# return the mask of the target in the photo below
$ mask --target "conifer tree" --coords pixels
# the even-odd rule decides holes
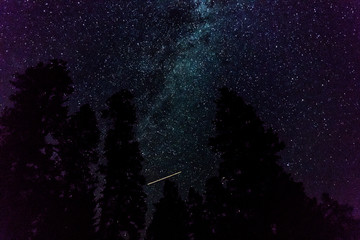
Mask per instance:
[[[328,194],[323,194],[320,205],[321,212],[325,218],[326,228],[328,233],[331,237],[331,239],[348,240],[359,239],[360,235],[360,220],[354,219],[353,212],[353,208],[348,205],[344,205],[339,203],[335,200],[331,198]]]
[[[146,196],[143,190],[145,180],[141,172],[143,159],[140,152],[138,144],[134,136],[134,127],[136,123],[136,118],[135,109],[132,101],[133,97],[130,92],[123,90],[109,98],[107,102],[107,108],[103,113],[103,117],[110,121],[111,127],[107,133],[105,141],[105,155],[107,162],[104,172],[106,182],[103,192],[103,198],[101,201],[102,214],[100,222],[100,229],[99,234],[102,239],[126,239],[135,240],[139,239],[141,230],[144,229],[146,208],[145,198]]]
[[[283,170],[278,163],[278,152],[283,149],[284,145],[270,128],[267,131],[251,106],[245,104],[243,100],[234,93],[225,88],[221,90],[221,95],[217,102],[217,111],[215,123],[216,129],[216,136],[210,140],[210,146],[221,156],[221,162],[219,168],[219,180],[208,190],[215,189],[214,193],[207,193],[206,201],[209,206],[209,212],[214,211],[214,204],[211,205],[213,194],[217,195],[222,194],[224,198],[216,203],[219,210],[215,211],[215,215],[209,220],[213,222],[212,231],[213,239],[297,239],[318,239],[314,233],[311,225],[305,220],[309,211],[309,200],[306,196],[300,183],[296,183]],[[311,231],[312,236],[303,236]],[[223,187],[225,193],[220,193]]]
[[[2,128],[2,140],[0,148],[1,163],[1,205],[5,206],[2,211],[3,219],[2,227],[6,229],[5,234],[7,239],[33,239],[38,233],[45,216],[50,212],[53,200],[57,193],[56,184],[58,175],[54,147],[57,143],[57,139],[67,117],[67,107],[63,105],[68,96],[73,90],[71,85],[72,81],[68,74],[65,61],[54,60],[47,64],[40,63],[35,67],[28,68],[24,74],[17,74],[15,80],[11,82],[17,91],[9,97],[13,105],[5,109],[0,119],[0,124]]]
[[[227,205],[228,193],[222,184],[222,183],[218,177],[212,177],[206,181],[204,209],[204,217],[207,227],[206,231],[207,239],[233,239],[229,238],[234,234],[241,232],[239,228],[243,226],[239,225],[236,231],[229,229],[232,231],[228,231],[227,227],[231,228],[232,225],[228,225],[229,218],[227,220],[226,209]]]
[[[61,195],[58,208],[60,212],[50,217],[56,218],[59,229],[56,236],[61,236],[61,239],[95,239],[94,214],[96,205],[94,193],[95,190],[96,178],[91,175],[91,168],[94,168],[98,161],[98,156],[97,149],[99,142],[100,133],[97,127],[97,122],[95,113],[88,104],[82,106],[78,112],[69,119],[67,126],[64,130],[62,136],[59,146],[59,156],[61,159],[61,168],[63,172],[63,178],[61,182]]]
[[[155,210],[152,221],[149,226],[147,230],[146,237],[147,240],[166,240],[170,239],[175,240],[187,240],[189,237],[188,229],[187,228],[188,224],[187,222],[188,220],[185,203],[184,202],[179,195],[177,187],[175,183],[167,180],[164,185],[164,195],[159,202],[155,204]]]
[[[187,202],[186,202],[188,214],[188,219],[189,217],[188,223],[189,239],[191,240],[195,240],[208,239],[209,237],[208,232],[209,228],[207,223],[205,219],[204,206],[203,198],[192,186],[189,190]]]

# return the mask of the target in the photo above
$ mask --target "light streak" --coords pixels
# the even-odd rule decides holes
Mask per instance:
[[[177,172],[168,176],[161,178],[157,180],[151,182],[147,184],[148,186],[155,183],[159,182],[168,178],[172,177],[181,173],[181,171]]]

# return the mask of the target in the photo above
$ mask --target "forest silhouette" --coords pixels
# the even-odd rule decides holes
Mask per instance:
[[[352,207],[337,202],[327,194],[323,194],[321,201],[308,197],[305,193],[302,183],[296,182],[279,164],[279,153],[285,146],[271,128],[266,128],[251,106],[245,103],[240,96],[226,88],[222,88],[216,101],[215,134],[209,140],[209,146],[220,159],[217,175],[208,179],[203,193],[190,187],[187,199],[181,199],[176,183],[169,181],[164,182],[163,196],[156,205],[151,222],[146,224],[147,205],[145,191],[145,178],[142,174],[143,159],[135,134],[137,121],[133,95],[127,90],[122,90],[109,98],[101,115],[107,126],[105,140],[101,142],[96,113],[89,104],[81,106],[77,112],[70,114],[66,103],[73,90],[73,83],[64,61],[53,60],[46,64],[41,63],[26,70],[24,74],[17,74],[12,84],[16,90],[10,97],[12,105],[5,108],[0,117],[0,207],[0,238],[6,240],[106,239],[155,240],[255,240],[259,239],[340,240],[360,239],[360,222],[352,216]],[[99,174],[104,176],[105,182],[100,199],[95,197]],[[102,154],[106,160],[105,165],[99,162]],[[99,146],[105,146],[101,151]]]

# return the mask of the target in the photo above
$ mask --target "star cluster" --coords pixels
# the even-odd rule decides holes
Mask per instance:
[[[101,110],[106,99],[113,93],[122,88],[128,88],[136,95],[138,110],[139,124],[137,133],[146,162],[144,172],[149,181],[179,171],[183,172],[177,178],[183,192],[191,185],[200,188],[208,176],[216,175],[217,161],[207,146],[207,138],[211,136],[217,88],[225,85],[239,93],[249,103],[253,105],[267,126],[274,128],[287,146],[282,153],[281,165],[297,180],[304,182],[305,190],[313,197],[327,191],[340,202],[352,204],[359,215],[360,197],[360,166],[359,141],[360,135],[359,76],[359,7],[356,2],[307,0],[303,1],[273,1],[247,0],[209,1],[199,0],[165,1],[157,0],[139,1],[85,0],[69,1],[3,0],[0,6],[0,100],[1,108],[9,104],[7,99],[12,90],[9,81],[15,72],[23,72],[26,67],[54,58],[67,60],[75,85],[75,92],[69,102],[71,109],[76,110],[79,105],[89,102],[96,110]],[[160,194],[160,187],[148,191],[150,197]]]

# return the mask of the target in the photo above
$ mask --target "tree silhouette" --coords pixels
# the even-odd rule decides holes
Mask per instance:
[[[61,188],[61,196],[58,207],[59,213],[50,217],[55,218],[59,229],[56,236],[61,236],[61,239],[95,239],[94,214],[96,203],[94,197],[96,179],[91,174],[91,167],[95,167],[98,161],[98,156],[97,149],[99,142],[99,137],[100,133],[97,127],[96,115],[89,105],[82,105],[79,111],[69,119],[67,126],[63,131],[59,146],[59,155],[61,159],[61,168],[63,172],[63,178]]]
[[[277,153],[284,148],[284,144],[280,142],[276,134],[270,129],[265,129],[262,122],[257,116],[252,107],[246,104],[239,96],[225,88],[220,90],[220,97],[217,101],[217,111],[215,123],[216,131],[216,136],[210,139],[210,146],[221,158],[219,169],[219,178],[210,179],[207,184],[206,207],[207,217],[211,227],[212,239],[330,239],[326,231],[324,219],[316,204],[305,195],[302,185],[293,181],[278,164],[279,157]]]
[[[166,240],[170,239],[175,240],[184,240],[189,238],[187,228],[187,221],[188,221],[185,203],[184,202],[179,195],[177,187],[175,183],[167,180],[164,185],[164,196],[159,202],[155,204],[155,210],[152,221],[147,229],[146,240]]]
[[[208,237],[206,239],[233,239],[229,237],[233,237],[232,234],[237,234],[241,232],[239,228],[234,231],[234,229],[231,229],[232,225],[229,225],[229,221],[232,219],[227,219],[226,209],[227,205],[226,199],[228,198],[228,193],[222,184],[218,177],[213,177],[208,179],[206,183],[205,193],[204,214],[204,218],[206,222],[207,226],[206,233]],[[228,230],[228,226],[230,229],[230,233]],[[238,227],[242,227],[239,224]],[[231,236],[227,236],[230,234]]]
[[[3,220],[2,226],[5,230],[5,234],[8,239],[32,239],[40,231],[39,227],[50,210],[56,191],[58,172],[56,166],[56,155],[54,149],[58,137],[67,117],[67,109],[64,105],[68,94],[72,93],[72,81],[68,75],[65,62],[58,60],[54,60],[47,64],[40,63],[35,67],[28,68],[24,74],[18,74],[11,84],[16,88],[16,92],[9,97],[13,105],[5,109],[0,119],[0,124],[2,128],[2,140],[0,149],[1,163],[1,191],[2,195],[1,205],[6,207],[2,210]]]
[[[266,131],[263,127],[262,123],[250,106],[246,105],[240,97],[226,89],[221,89],[221,95],[217,102],[217,111],[215,123],[217,134],[215,138],[210,139],[210,144],[214,151],[218,152],[222,159],[219,168],[219,176],[227,192],[226,208],[222,214],[224,223],[220,224],[229,228],[233,227],[233,230],[225,230],[228,239],[236,239],[243,235],[248,238],[259,239],[264,238],[269,239],[272,235],[272,231],[265,212],[265,198],[271,192],[272,183],[281,172],[281,168],[276,163],[278,156],[275,154],[283,148],[283,144],[278,140],[276,135],[270,130]]]
[[[204,207],[203,198],[192,186],[189,190],[188,198],[186,203],[188,212],[188,216],[189,220],[188,219],[189,239],[192,240],[196,240],[207,239],[209,238],[208,231],[209,228],[204,216]]]
[[[360,235],[360,221],[355,219],[354,218],[352,212],[353,212],[353,208],[347,205],[343,205],[334,200],[327,194],[322,194],[322,201],[320,205],[321,212],[325,218],[326,222],[326,227],[329,234],[333,239],[349,240],[353,240],[357,239]]]
[[[145,198],[146,196],[143,190],[143,186],[145,183],[145,178],[141,175],[143,159],[139,150],[138,143],[134,137],[134,126],[136,122],[136,116],[134,106],[132,102],[133,97],[131,93],[125,90],[111,96],[107,102],[108,109],[103,112],[103,117],[111,122],[112,128],[108,130],[105,142],[105,154],[107,162],[104,172],[106,182],[103,192],[103,198],[101,202],[102,214],[100,221],[100,237],[104,239],[129,239],[134,240],[139,238],[141,229],[144,229],[146,208]]]

